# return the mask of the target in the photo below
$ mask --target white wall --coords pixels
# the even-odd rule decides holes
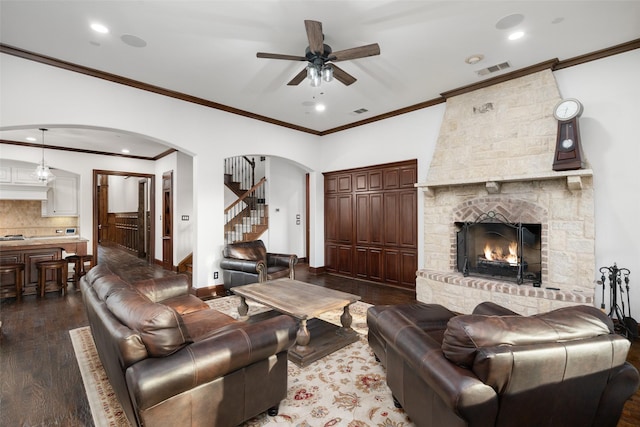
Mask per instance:
[[[563,98],[578,98],[584,104],[584,112],[580,120],[580,129],[583,150],[593,171],[595,192],[596,269],[617,265],[631,270],[629,295],[634,319],[640,319],[640,228],[637,223],[640,216],[640,170],[640,79],[640,49],[615,56],[554,72]],[[596,292],[599,308],[602,287],[597,287]],[[609,288],[605,293],[605,304],[609,308]],[[600,274],[596,271],[594,281],[600,279]]]
[[[272,156],[269,160],[268,184],[269,196],[268,200],[269,206],[269,242],[268,251],[276,253],[293,253],[300,257],[306,257],[305,242],[305,217],[306,171],[288,160]],[[298,223],[296,216],[300,218]]]
[[[138,208],[138,179],[135,177],[127,177],[123,176],[109,175],[108,178],[109,189],[108,196],[108,213],[125,212],[135,212]]]

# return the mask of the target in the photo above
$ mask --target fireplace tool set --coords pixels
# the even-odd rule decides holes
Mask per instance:
[[[602,293],[601,309],[605,309],[604,299],[605,295],[606,282],[608,278],[610,289],[610,309],[608,316],[617,321],[615,324],[616,331],[630,339],[634,339],[638,337],[638,324],[636,320],[631,317],[631,311],[629,293],[629,280],[630,270],[626,268],[619,268],[616,263],[610,267],[601,267],[599,270],[601,274]],[[626,311],[624,300],[625,287],[626,288],[627,300]],[[621,285],[624,281],[625,286]]]

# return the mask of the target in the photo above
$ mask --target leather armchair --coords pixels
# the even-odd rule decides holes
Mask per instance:
[[[255,241],[243,242],[227,244],[223,251],[223,258],[220,263],[223,274],[224,287],[227,291],[236,286],[276,279],[286,277],[293,279],[295,278],[295,272],[294,268],[298,261],[296,254],[280,254],[267,252],[266,248],[262,240]]]
[[[611,320],[598,309],[588,306],[569,307],[529,317],[520,316],[494,303],[483,303],[470,315],[458,315],[437,304],[420,304],[371,307],[368,312],[369,342],[376,356],[386,367],[388,384],[398,405],[402,406],[417,426],[532,426],[616,426],[626,400],[637,391],[640,380],[638,372],[626,359],[630,344],[626,338],[615,334]]]

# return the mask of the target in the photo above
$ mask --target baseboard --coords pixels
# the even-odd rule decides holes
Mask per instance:
[[[325,267],[324,266],[318,267],[313,267],[309,266],[308,269],[308,270],[310,274],[319,275],[326,273]]]
[[[226,291],[223,285],[212,285],[206,287],[192,288],[192,292],[201,299],[205,300],[222,297],[226,295]]]

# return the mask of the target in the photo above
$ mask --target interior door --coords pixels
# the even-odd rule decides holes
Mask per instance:
[[[98,242],[100,243],[108,240],[108,200],[109,194],[108,175],[99,175],[99,184],[97,188],[98,196]]]
[[[138,232],[137,235],[138,245],[137,243],[138,251],[138,258],[147,258],[146,245],[148,241],[147,236],[148,229],[147,218],[147,179],[140,179],[138,182],[138,198],[137,217],[138,221],[137,228]]]
[[[162,228],[162,246],[163,252],[162,265],[164,269],[173,270],[173,243],[172,239],[173,209],[172,197],[173,171],[163,173],[162,179],[162,199],[163,203]]]

